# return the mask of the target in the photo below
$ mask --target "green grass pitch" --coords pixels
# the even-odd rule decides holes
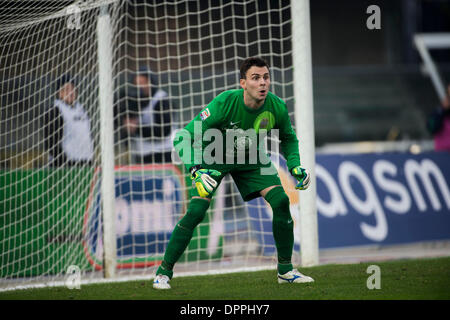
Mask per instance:
[[[325,265],[299,269],[304,273],[313,277],[316,282],[307,284],[287,284],[279,285],[276,280],[276,270],[207,276],[185,277],[174,277],[171,282],[172,290],[153,290],[151,280],[82,285],[80,289],[69,289],[65,287],[58,287],[0,292],[0,300],[12,299],[17,300],[27,299],[50,300],[106,300],[222,300],[395,300],[399,299],[404,300],[450,300],[450,257],[443,258],[402,260],[354,264]],[[381,272],[381,288],[369,290],[367,286],[367,280],[371,275],[366,272],[369,265],[378,265]]]

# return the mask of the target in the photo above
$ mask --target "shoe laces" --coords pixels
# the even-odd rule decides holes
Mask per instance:
[[[160,283],[168,283],[170,279],[169,278],[168,276],[164,275],[158,275],[156,280]]]
[[[298,276],[303,277],[305,277],[305,275],[304,275],[297,270],[298,269],[295,269],[291,270],[291,273]]]

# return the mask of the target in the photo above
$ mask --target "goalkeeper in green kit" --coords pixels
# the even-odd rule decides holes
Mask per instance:
[[[155,289],[170,289],[169,282],[173,275],[173,267],[181,256],[191,240],[195,227],[203,220],[213,195],[224,176],[230,174],[245,202],[261,196],[270,204],[273,212],[273,234],[277,251],[278,265],[278,283],[297,283],[314,282],[312,278],[304,275],[294,268],[291,261],[294,243],[293,222],[290,212],[290,204],[275,168],[264,149],[264,137],[270,131],[278,130],[281,151],[286,159],[289,172],[299,181],[295,189],[304,190],[309,186],[310,178],[306,170],[301,166],[297,137],[291,125],[285,102],[270,92],[270,76],[268,63],[261,58],[253,57],[245,60],[240,66],[240,83],[241,89],[222,92],[207,105],[185,128],[178,132],[173,144],[184,164],[191,174],[193,186],[189,193],[191,198],[185,215],[177,224],[173,231],[162,262],[157,271],[153,284]]]

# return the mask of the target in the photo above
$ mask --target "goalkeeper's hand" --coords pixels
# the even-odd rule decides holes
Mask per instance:
[[[304,190],[308,188],[310,183],[310,176],[308,172],[303,167],[299,166],[295,167],[291,170],[291,172],[292,176],[296,178],[298,181],[298,183],[295,188],[299,190]]]
[[[203,169],[199,166],[195,166],[190,169],[191,175],[191,179],[194,180],[195,185],[200,196],[201,197],[207,197],[214,192],[218,184],[217,181],[212,178],[212,176],[220,176],[221,174],[219,171],[211,169]]]

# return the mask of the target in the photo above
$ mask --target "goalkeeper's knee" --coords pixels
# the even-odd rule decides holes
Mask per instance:
[[[178,224],[183,228],[193,231],[198,224],[204,219],[206,212],[209,207],[210,202],[206,199],[196,198],[192,198],[189,203],[187,211],[184,217],[180,220]]]
[[[280,219],[288,221],[291,217],[290,212],[290,203],[289,198],[281,186],[277,186],[268,192],[266,196],[265,195],[265,200],[268,202],[272,209],[273,213],[273,219],[276,220]]]

